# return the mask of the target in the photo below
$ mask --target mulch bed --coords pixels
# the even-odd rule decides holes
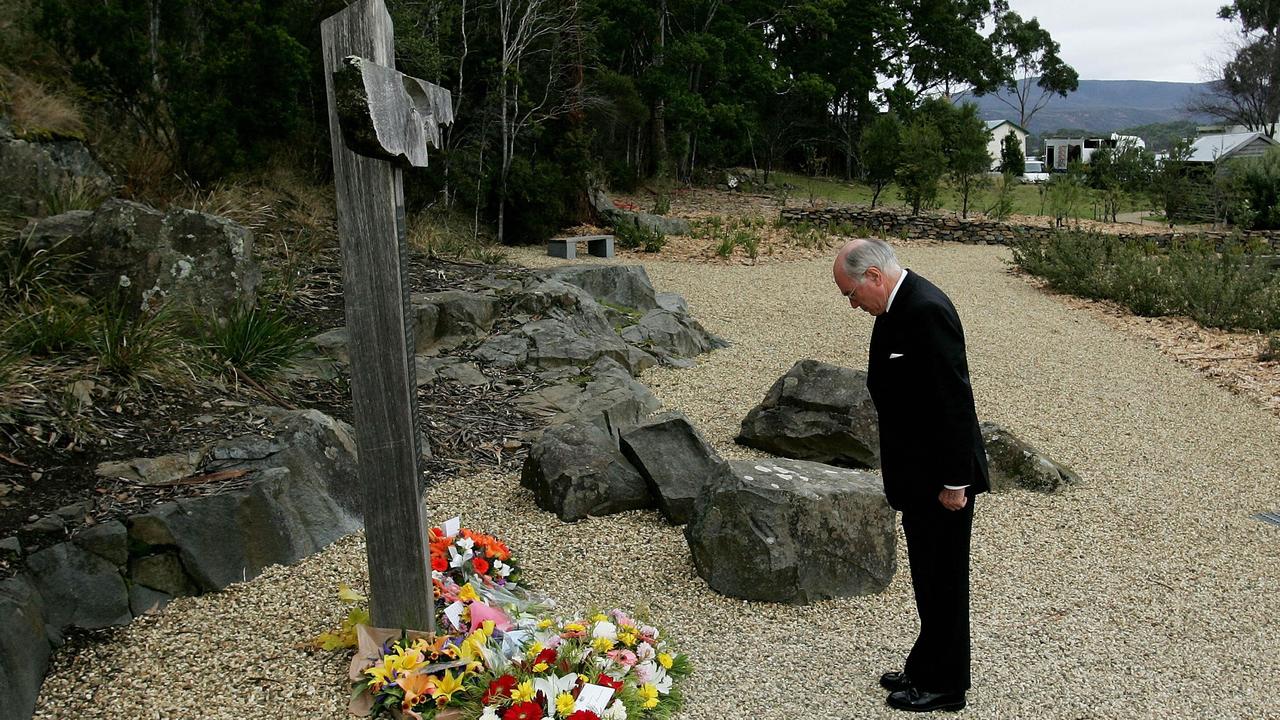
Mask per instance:
[[[217,440],[264,432],[265,420],[251,410],[260,404],[312,409],[351,422],[351,397],[345,377],[333,381],[295,380],[263,387],[251,382],[192,381],[175,385],[145,384],[141,387],[115,387],[100,379],[84,401],[69,399],[71,394],[55,389],[67,382],[93,375],[94,367],[59,366],[56,360],[41,368],[32,392],[22,395],[20,406],[0,416],[0,538],[18,535],[26,548],[54,543],[63,538],[19,532],[22,526],[59,509],[90,503],[65,530],[142,512],[155,505],[177,499],[227,492],[249,482],[244,476],[223,474],[198,476],[158,487],[95,476],[94,469],[100,462],[161,455],[196,448]],[[423,467],[425,481],[486,466],[509,469],[523,462],[524,448],[520,438],[539,422],[514,406],[516,396],[546,384],[521,371],[498,376],[490,367],[491,384],[475,388],[442,381],[419,390],[420,422],[431,444],[432,458]],[[335,248],[318,253],[308,273],[281,304],[292,319],[315,333],[344,324],[340,258]],[[459,262],[414,255],[410,261],[411,291],[480,290],[482,279],[493,276],[515,278],[529,272],[523,268]],[[14,573],[10,559],[0,556],[0,577]]]

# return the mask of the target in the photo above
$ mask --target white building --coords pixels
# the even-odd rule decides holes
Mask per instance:
[[[1244,132],[1199,136],[1192,145],[1188,162],[1199,163],[1212,163],[1223,160],[1261,156],[1270,149],[1280,145],[1280,142],[1260,132]]]
[[[989,133],[988,152],[992,162],[991,169],[998,170],[1001,163],[1002,145],[1004,138],[1009,134],[1014,134],[1017,138],[1019,145],[1025,156],[1026,150],[1025,144],[1028,133],[1024,128],[1008,120],[986,120],[986,125]]]
[[[1065,172],[1072,163],[1089,164],[1094,153],[1104,149],[1134,147],[1145,149],[1145,142],[1139,137],[1113,133],[1107,138],[1045,138],[1044,143],[1044,164],[1051,171]]]

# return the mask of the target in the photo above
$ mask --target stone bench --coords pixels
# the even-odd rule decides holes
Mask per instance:
[[[614,257],[614,235],[587,235],[570,237],[553,238],[548,241],[547,250],[549,256],[558,257],[566,259],[576,259],[577,243],[585,242],[590,255],[607,258]]]

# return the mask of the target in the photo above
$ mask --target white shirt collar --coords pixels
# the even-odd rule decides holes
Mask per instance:
[[[902,285],[908,273],[907,269],[903,269],[897,282],[887,301],[885,309],[885,313],[889,312],[895,297]]]

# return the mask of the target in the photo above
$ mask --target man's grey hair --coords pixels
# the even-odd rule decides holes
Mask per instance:
[[[864,275],[869,268],[876,267],[886,274],[894,274],[900,271],[901,267],[894,251],[884,240],[871,238],[859,243],[844,256],[844,269],[850,278],[861,283]]]

